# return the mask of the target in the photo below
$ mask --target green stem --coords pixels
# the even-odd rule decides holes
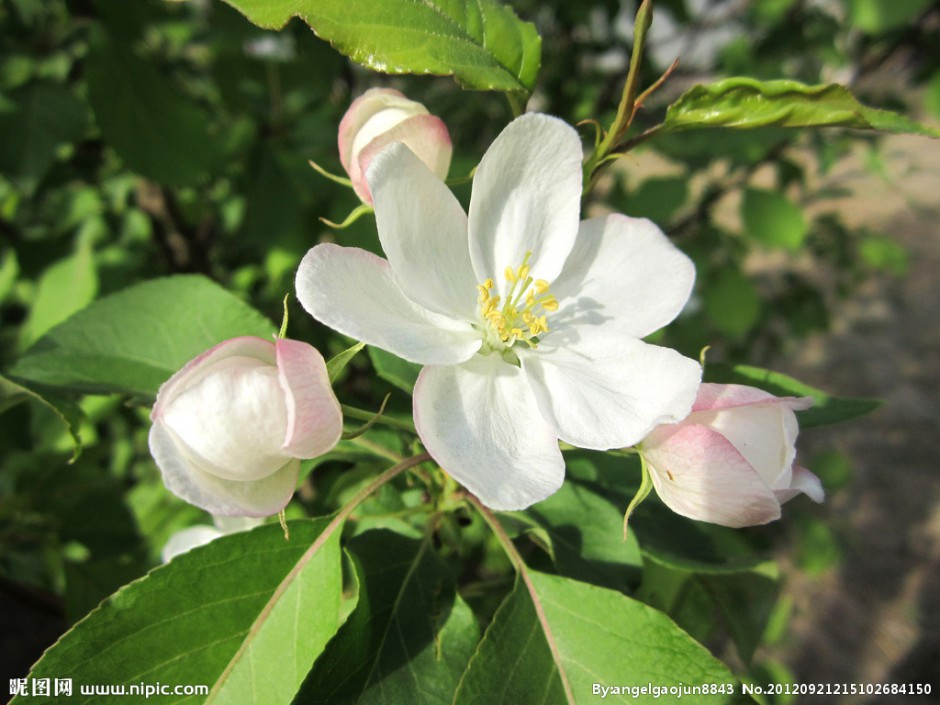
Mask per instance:
[[[515,91],[509,91],[504,94],[508,102],[514,118],[521,116],[525,111],[527,100],[525,94]]]
[[[350,418],[368,422],[374,419],[377,423],[381,423],[396,429],[406,431],[416,435],[417,433],[413,422],[394,418],[384,415],[375,420],[376,413],[372,412],[348,405],[342,403],[341,408],[344,415]]]
[[[638,9],[635,20],[633,46],[628,74],[615,120],[603,141],[598,152],[602,158],[610,152],[623,136],[629,126],[633,116],[633,110],[638,89],[639,71],[647,34],[652,22],[652,8],[649,0],[644,0]]]
[[[379,444],[362,437],[358,437],[349,440],[349,442],[366,450],[380,457],[385,458],[394,462],[398,462],[402,460],[402,456]]]
[[[372,482],[360,491],[342,508],[331,522],[328,528],[341,523],[363,502],[377,490],[406,470],[432,459],[428,453],[421,454],[405,459],[383,472]]]

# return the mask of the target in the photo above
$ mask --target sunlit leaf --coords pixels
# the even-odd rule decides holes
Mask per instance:
[[[225,0],[263,28],[280,29],[294,16],[300,17],[319,36],[351,59],[375,71],[392,74],[420,74],[451,75],[463,86],[469,89],[532,92],[540,65],[541,41],[534,25],[520,20],[510,8],[494,0],[428,0],[421,2],[405,0],[231,0]]]
[[[725,692],[686,698],[724,704],[746,702],[735,679],[728,669],[660,612],[618,592],[560,577],[529,571],[533,593],[521,578],[493,619],[454,699],[455,705],[494,705],[538,702],[546,705],[596,703],[601,695],[597,686],[611,688],[604,696],[606,702],[633,703],[640,701],[640,695],[622,687],[652,684],[667,689],[658,700],[679,702],[675,692],[670,696],[668,689],[686,685],[710,683],[722,685]],[[652,693],[645,693],[645,700],[656,702]]]
[[[867,107],[858,102],[845,87],[835,84],[811,86],[788,80],[759,81],[738,76],[710,84],[693,86],[668,108],[664,124],[664,132],[703,127],[724,127],[741,129],[774,126],[789,127],[845,127],[940,137],[940,130],[922,125],[894,112]]]
[[[361,588],[358,606],[316,665],[304,685],[296,702],[312,705],[316,703],[373,704],[416,703],[450,705],[455,689],[479,639],[479,630],[472,612],[456,594],[453,577],[435,554],[428,538],[414,540],[389,531],[379,530],[359,535],[350,543],[349,550],[355,556]]]
[[[9,372],[12,377],[79,392],[116,392],[152,396],[163,382],[194,357],[226,339],[246,335],[270,338],[277,328],[255,310],[221,287],[202,276],[186,275],[148,281],[98,300],[50,331],[21,357]]]
[[[291,523],[291,540],[286,542],[280,527],[270,525],[248,532],[224,537],[181,556],[117,592],[70,631],[35,664],[31,678],[61,678],[65,673],[77,684],[138,685],[143,682],[210,686],[211,695],[198,698],[199,703],[257,703],[255,693],[264,692],[264,702],[273,705],[290,702],[311,664],[341,624],[341,566],[338,523],[320,519]],[[129,695],[82,696],[76,691],[70,701],[97,705],[126,702]],[[14,699],[13,703],[55,703],[57,698],[31,695]]]

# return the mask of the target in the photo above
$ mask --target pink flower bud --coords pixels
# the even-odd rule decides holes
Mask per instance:
[[[408,99],[397,90],[383,88],[374,88],[367,91],[350,105],[339,126],[338,144],[341,162],[352,182],[355,191],[362,201],[371,206],[372,198],[365,175],[372,159],[388,145],[401,141],[423,161],[436,176],[443,180],[447,176],[452,153],[452,146],[447,127],[440,118],[430,114],[422,104]]]
[[[811,407],[813,398],[777,397],[756,388],[738,385],[702,384],[690,415],[680,423],[657,426],[641,443],[641,452],[647,463],[653,484],[662,501],[678,514],[694,519],[734,527],[764,524],[779,518],[781,504],[802,492],[816,502],[823,502],[824,491],[818,478],[808,470],[794,464],[798,423],[794,412]]]
[[[275,342],[253,337],[243,337],[224,341],[193,360],[161,386],[151,416],[150,449],[168,488],[177,496],[213,514],[225,516],[264,516],[276,513],[286,505],[296,488],[300,459],[316,457],[334,448],[342,432],[342,413],[330,385],[325,363],[318,350],[303,342],[281,339]]]

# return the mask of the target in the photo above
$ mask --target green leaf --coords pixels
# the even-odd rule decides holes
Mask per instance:
[[[551,552],[556,570],[563,575],[613,589],[626,590],[639,582],[642,560],[635,535],[631,532],[624,542],[622,530],[624,505],[618,504],[606,490],[605,484],[599,480],[591,454],[590,453],[566,454],[567,466],[566,481],[554,495],[516,516],[524,516],[544,530],[551,543]],[[617,474],[621,480],[635,469],[626,459],[616,458]]]
[[[779,570],[775,562],[769,561],[751,570],[737,574],[715,575],[705,575],[697,577],[713,601],[726,625],[741,658],[745,663],[749,663],[762,640],[774,610],[780,590]]]
[[[849,0],[849,26],[870,34],[876,34],[899,28],[916,20],[918,14],[930,5],[931,0],[893,0],[889,2],[882,0]]]
[[[727,267],[718,271],[714,280],[703,290],[703,299],[706,312],[709,318],[720,331],[736,341],[742,339],[759,320],[761,309],[761,302],[755,287],[751,280],[738,269]]]
[[[871,267],[886,270],[898,277],[902,277],[906,274],[909,264],[909,258],[906,248],[889,237],[873,235],[867,235],[859,244],[859,253],[862,259]]]
[[[835,84],[810,86],[789,80],[759,81],[738,76],[706,85],[697,85],[685,93],[667,109],[663,130],[668,132],[701,127],[725,127],[743,129],[772,126],[791,127],[845,127],[940,137],[940,130],[922,125],[894,112],[870,108],[859,103],[845,87]]]
[[[88,305],[94,298],[98,289],[98,278],[92,248],[88,246],[81,246],[76,253],[53,264],[45,270],[39,280],[33,305],[28,316],[21,329],[20,348],[26,349],[54,326],[66,320],[69,316]]]
[[[17,179],[23,179],[29,186],[43,177],[54,161],[59,145],[76,141],[83,135],[86,125],[86,106],[67,86],[49,82],[37,82],[12,92],[0,100],[0,172]]]
[[[753,569],[767,561],[767,555],[756,551],[745,539],[740,532],[724,527],[700,522],[692,522],[675,514],[659,502],[647,501],[636,510],[630,526],[635,530],[644,558],[671,569],[691,573],[720,575],[737,573]]]
[[[429,535],[419,542],[384,529],[357,535],[348,546],[355,559],[360,585],[360,597],[357,607],[310,673],[296,701],[305,705],[341,703],[345,705],[372,703],[413,703],[451,705],[454,692],[480,637],[476,620],[469,608],[456,594],[453,577],[432,551]]]
[[[68,431],[73,441],[73,460],[77,457],[81,449],[80,429],[82,420],[82,413],[77,404],[48,390],[26,384],[18,384],[0,375],[0,414],[24,401],[35,403],[48,409],[59,419]]]
[[[316,0],[225,0],[254,23],[267,29],[280,29],[294,16],[301,17],[318,36],[332,44],[338,51],[370,69],[389,74],[419,74],[452,75],[464,88],[532,93],[540,64],[541,40],[534,25],[520,20],[510,8],[492,0]]]
[[[362,350],[365,345],[362,341],[337,354],[326,363],[330,382],[331,384],[335,382],[337,378],[352,358]]]
[[[28,350],[9,372],[10,377],[79,392],[131,393],[147,397],[155,395],[159,386],[191,359],[226,339],[246,335],[269,338],[277,328],[255,310],[210,280],[198,275],[186,275],[148,281],[98,300],[53,329]]]
[[[454,705],[492,705],[538,702],[548,705],[594,703],[602,696],[607,702],[679,702],[676,693],[633,693],[628,687],[640,688],[650,683],[660,688],[714,684],[723,686],[725,694],[682,695],[690,701],[728,704],[748,701],[737,693],[741,688],[729,670],[661,613],[618,592],[535,571],[529,573],[531,589],[522,577],[494,617],[457,691]]]
[[[741,208],[742,221],[747,235],[771,247],[780,247],[794,251],[800,248],[808,233],[808,227],[801,209],[784,195],[779,192],[749,188],[744,191]]]
[[[712,639],[722,626],[732,638],[743,661],[749,662],[762,639],[773,613],[779,591],[779,571],[774,561],[765,561],[747,570],[731,572],[695,572],[651,562],[644,571],[644,581],[637,595],[644,602],[667,613],[683,628],[700,640],[706,641]]]
[[[256,703],[255,692],[263,692],[265,704],[290,703],[308,669],[341,624],[341,565],[338,522],[325,519],[291,522],[291,541],[285,541],[281,527],[270,525],[249,532],[224,537],[177,558],[114,594],[52,647],[34,667],[31,678],[61,678],[65,673],[77,683],[100,683],[138,685],[141,681],[211,686],[211,694],[200,703]],[[126,696],[78,697],[73,693],[73,702],[100,705],[126,701]],[[54,703],[53,698],[32,696],[15,698],[13,703]]]
[[[631,195],[624,208],[624,213],[631,216],[648,218],[661,225],[669,222],[679,208],[684,205],[688,196],[688,179],[681,177],[659,177],[645,180],[640,185]]]
[[[421,366],[402,359],[386,351],[370,346],[368,349],[369,355],[378,376],[410,395],[413,391]]]
[[[4,303],[15,287],[19,273],[19,265],[16,252],[13,248],[8,249],[4,249],[0,258],[0,304]]]
[[[928,111],[932,114],[935,119],[940,120],[940,71],[936,71],[924,90],[924,104]]]
[[[708,363],[705,368],[704,379],[709,382],[742,384],[758,387],[778,396],[805,396],[814,397],[815,403],[811,408],[797,413],[801,428],[805,428],[836,423],[858,417],[874,411],[882,404],[882,400],[866,398],[835,397],[784,374],[746,365],[736,365],[732,366],[721,363]]]
[[[207,127],[210,123],[208,114],[195,103],[185,98],[167,79],[155,63],[137,56],[130,47],[99,30],[94,32],[85,66],[89,99],[106,142],[120,155],[129,168],[157,182],[177,186],[194,185],[217,161],[216,145],[220,143],[210,135]]]

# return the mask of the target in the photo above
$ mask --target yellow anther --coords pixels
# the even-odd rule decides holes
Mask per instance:
[[[499,339],[507,348],[518,341],[522,341],[532,348],[536,348],[539,341],[538,336],[549,331],[545,312],[558,310],[558,302],[549,292],[549,282],[543,279],[533,279],[530,275],[531,269],[528,261],[532,253],[528,252],[520,265],[516,268],[505,266],[504,274],[507,286],[503,296],[494,295],[493,278],[488,278],[477,287],[479,294],[480,314],[485,320],[493,340]]]

